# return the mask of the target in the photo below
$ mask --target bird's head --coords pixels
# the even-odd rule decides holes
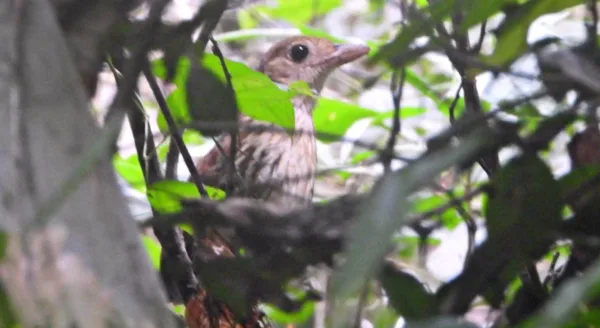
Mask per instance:
[[[271,47],[263,57],[261,61],[258,69],[267,75],[275,82],[287,85],[296,81],[304,81],[308,83],[310,87],[319,92],[320,92],[328,75],[337,67],[355,60],[367,54],[370,49],[364,45],[342,44],[335,44],[327,39],[315,37],[298,36],[284,39]]]

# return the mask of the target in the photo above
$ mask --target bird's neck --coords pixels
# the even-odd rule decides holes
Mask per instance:
[[[314,131],[314,126],[312,118],[312,113],[314,108],[316,104],[316,100],[314,97],[304,96],[298,96],[292,98],[292,102],[294,107],[295,115],[295,130]]]

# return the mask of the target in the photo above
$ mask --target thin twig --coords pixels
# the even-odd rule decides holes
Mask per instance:
[[[450,209],[460,205],[463,202],[468,201],[486,191],[490,187],[486,184],[484,184],[463,195],[462,197],[451,200],[449,202],[434,209],[423,213],[410,219],[412,221],[420,221],[443,214],[445,212]]]
[[[487,24],[487,20],[486,20],[482,22],[480,26],[480,31],[479,38],[475,45],[470,49],[472,54],[478,54],[481,50],[485,37],[486,26]]]
[[[183,140],[180,132],[171,114],[166,101],[158,84],[156,79],[150,70],[150,66],[147,59],[144,61],[143,72],[149,84],[151,89],[164,116],[170,131],[171,131],[171,136],[176,144],[190,173],[192,180],[203,197],[208,197],[208,193],[204,187],[202,179],[196,168],[192,158]]]
[[[236,175],[236,164],[235,166],[237,150],[238,130],[230,130],[230,140],[231,138],[228,160],[228,174],[227,176],[229,185],[231,183]],[[228,89],[230,90],[232,95],[234,95],[234,92],[231,75],[228,69],[222,52],[216,40],[212,36],[209,39],[213,46],[213,50],[214,54],[218,57],[225,76]]]
[[[449,107],[449,113],[450,123],[452,124],[454,123],[456,119],[455,114],[455,108],[458,103],[458,101],[460,98],[460,92],[462,89],[462,83],[458,88],[452,102]]]
[[[405,68],[401,68],[400,77],[396,71],[393,73],[390,86],[394,108],[394,112],[391,130],[385,150],[385,153],[382,157],[382,163],[384,166],[384,171],[388,173],[391,169],[392,154],[394,153],[395,144],[397,140],[397,136],[401,130],[401,120],[400,118],[401,106],[400,106],[406,74]]]

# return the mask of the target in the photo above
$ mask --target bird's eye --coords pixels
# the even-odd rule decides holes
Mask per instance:
[[[300,62],[304,60],[308,55],[309,54],[309,50],[307,46],[301,44],[297,44],[292,47],[290,51],[290,55],[292,60],[296,62]]]

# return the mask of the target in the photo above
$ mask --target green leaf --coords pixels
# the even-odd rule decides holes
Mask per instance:
[[[364,118],[373,117],[379,114],[379,112],[369,109],[364,108],[348,103],[336,100],[321,97],[318,101],[313,113],[313,119],[316,131],[334,136],[342,137],[345,134],[349,127],[357,121]],[[336,138],[322,136],[318,136],[320,141],[336,141]]]
[[[176,213],[182,211],[182,206],[179,200],[186,199],[197,199],[201,197],[194,183],[170,180],[163,180],[150,185],[147,191],[147,197],[153,209],[161,213]],[[205,186],[210,198],[213,199],[223,199],[225,195],[224,191],[216,188]]]
[[[342,101],[320,97],[313,113],[313,118],[316,131],[324,134],[328,134],[332,136],[318,136],[319,140],[326,142],[336,141],[345,134],[349,127],[360,119],[369,118],[374,118],[374,124],[379,123],[384,120],[393,117],[393,110],[388,111],[383,113],[351,104]],[[406,118],[422,114],[427,110],[420,108],[407,108],[402,108],[401,117]]]
[[[396,268],[391,264],[387,263],[380,274],[379,279],[389,298],[393,308],[407,320],[420,319],[429,318],[437,314],[436,301],[434,295],[427,291],[422,283],[413,276]]]
[[[184,304],[173,305],[173,311],[177,314],[183,316],[185,315],[185,310],[186,308]]]
[[[508,4],[516,3],[516,0],[490,0],[486,1],[475,1],[469,2],[468,7],[462,7],[466,10],[463,11],[464,15],[461,23],[460,30],[463,33],[467,32],[469,28],[486,20],[492,16],[500,12],[501,9]]]
[[[560,186],[553,176],[549,168],[539,157],[525,155],[511,161],[497,173],[492,184],[494,188],[494,196],[490,198],[485,210],[489,239],[494,240],[506,239],[507,235],[512,236],[525,252],[530,253],[527,248],[537,246],[536,240],[540,238],[547,238],[553,227],[557,226],[561,219],[561,213],[563,205],[560,190]]]
[[[239,111],[256,120],[268,122],[290,129],[294,129],[294,109],[287,91],[281,89],[264,74],[253,70],[240,62],[225,59],[226,66],[231,76],[231,81],[235,93],[235,97]],[[185,124],[191,122],[187,101],[186,85],[191,66],[189,58],[181,57],[178,62],[177,73],[173,81],[178,88],[167,97],[167,102],[176,123]],[[212,54],[205,54],[202,60],[202,65],[211,72],[222,82],[226,83],[226,77],[218,57]],[[161,78],[165,78],[167,72],[163,62],[159,59],[153,62],[153,73]],[[157,123],[163,133],[168,129],[163,114],[159,113]]]
[[[258,120],[273,123],[282,127],[293,129],[295,120],[294,109],[287,91],[281,89],[264,74],[253,70],[244,64],[234,61],[226,59],[226,65],[231,76],[231,80],[234,89],[239,110],[250,117]],[[205,54],[202,62],[205,67],[210,70],[219,78],[224,82],[226,79],[218,57],[210,54]]]
[[[176,124],[185,124],[190,122],[191,120],[188,109],[187,100],[186,81],[187,81],[191,65],[189,58],[183,56],[178,59],[176,69],[176,73],[172,82],[176,85],[177,89],[169,94],[166,99],[171,114]],[[152,62],[152,70],[155,75],[163,80],[167,78],[167,69],[163,60],[159,59]],[[163,114],[161,110],[157,117],[157,125],[162,132],[166,132],[169,130]]]
[[[423,213],[432,210],[441,206],[448,203],[448,199],[445,197],[437,195],[433,195],[426,198],[418,199],[413,203],[414,209],[417,213]],[[456,226],[462,222],[462,221],[455,208],[449,208],[449,209],[440,214],[439,217],[443,223],[446,228],[451,230],[455,228]]]
[[[524,3],[510,13],[502,24],[497,34],[497,42],[493,54],[489,56],[484,56],[483,59],[487,64],[500,67],[504,67],[510,64],[527,51],[527,43],[526,39],[528,30],[532,22],[542,15],[556,12],[584,3],[584,0],[531,0]]]
[[[309,84],[307,82],[303,81],[295,81],[291,83],[290,83],[287,89],[290,96],[290,98],[300,95],[314,97],[316,97],[316,94],[314,90],[310,88]]]
[[[395,327],[398,320],[398,316],[393,309],[386,306],[382,306],[381,308],[376,310],[373,314],[373,318],[371,322],[374,324],[374,327]]]
[[[374,188],[371,196],[363,205],[350,232],[346,260],[332,278],[332,293],[335,298],[345,298],[358,292],[365,282],[377,271],[382,259],[389,250],[392,235],[405,223],[407,213],[409,209],[408,198],[416,190],[429,183],[432,179],[450,166],[461,162],[482,150],[504,142],[504,139],[500,133],[483,126],[472,131],[463,137],[459,145],[451,145],[429,152],[400,170],[379,180]]]
[[[313,317],[314,313],[315,302],[309,301],[303,303],[299,311],[289,313],[281,310],[273,306],[266,304],[262,305],[261,308],[269,319],[277,323],[284,324],[296,323],[299,324],[303,323],[307,321]]]
[[[306,26],[300,26],[298,27],[302,35],[309,36],[324,38],[329,40],[334,43],[338,44],[342,44],[347,42],[345,40],[334,36],[322,30],[313,28],[305,25]]]
[[[155,240],[148,236],[142,236],[142,242],[145,248],[149,258],[153,266],[156,270],[160,270],[161,257],[161,253],[162,249],[160,244]]]
[[[128,182],[130,186],[139,191],[144,192],[146,188],[145,182],[144,175],[139,162],[138,158],[136,154],[131,155],[125,159],[124,159],[118,154],[113,157],[113,165],[118,174],[126,181]]]
[[[342,4],[342,0],[321,0],[317,1],[311,0],[296,0],[292,1],[286,0],[277,0],[277,6],[272,7],[268,6],[255,7],[258,11],[274,18],[284,19],[290,23],[296,25],[308,24],[313,17],[323,15],[338,7]]]
[[[526,154],[512,160],[495,174],[491,183],[492,190],[484,210],[487,225],[488,239],[476,249],[462,273],[455,279],[438,290],[438,298],[443,309],[453,313],[459,313],[467,310],[477,294],[483,295],[488,302],[498,305],[505,296],[506,287],[527,264],[543,255],[552,242],[561,220],[562,201],[558,182],[554,180],[552,173],[545,163],[534,154]]]
[[[255,28],[258,24],[258,23],[251,14],[250,11],[241,9],[242,10],[237,10],[237,15],[238,23],[241,29],[250,29]]]

